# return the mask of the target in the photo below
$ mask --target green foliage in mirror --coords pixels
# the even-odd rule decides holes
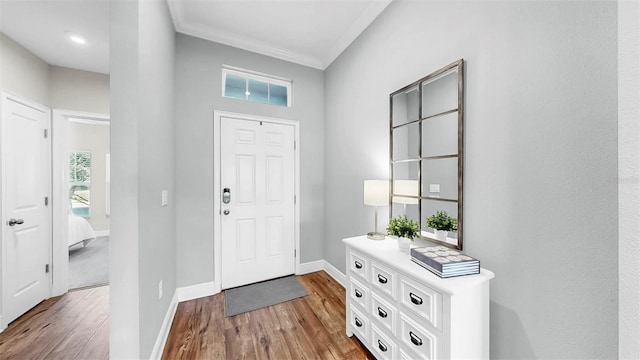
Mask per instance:
[[[436,230],[449,231],[453,231],[457,230],[457,219],[451,217],[444,211],[439,211],[435,214],[430,216],[426,218],[427,226]]]

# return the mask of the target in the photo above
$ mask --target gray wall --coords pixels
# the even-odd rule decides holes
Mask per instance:
[[[618,25],[618,82],[619,116],[618,120],[619,210],[619,241],[618,246],[619,268],[619,359],[640,359],[640,271],[640,220],[640,121],[640,71],[640,2],[624,1],[618,3],[619,20]]]
[[[295,120],[300,123],[300,155],[301,263],[323,259],[324,219],[324,170],[323,166],[324,128],[324,83],[322,71],[294,64],[185,35],[178,34],[176,48],[176,151],[177,246],[178,286],[185,286],[214,281],[213,226],[213,141],[213,111],[218,110]],[[222,98],[221,72],[222,64],[233,66],[287,78],[293,80],[293,106],[289,108],[226,98]]]
[[[0,33],[0,48],[1,68],[0,87],[15,94],[37,102],[51,108],[107,114],[109,113],[109,75],[55,66],[51,66],[22,46],[4,34]]]
[[[109,75],[56,66],[50,66],[49,76],[50,86],[50,100],[52,108],[87,112],[105,114],[109,114],[110,99],[109,88]]]
[[[112,213],[110,251],[111,301],[110,336],[110,358],[148,358],[150,354],[176,287],[176,264],[174,175],[175,169],[174,112],[174,73],[175,35],[166,2],[162,1],[111,2],[111,103]],[[169,206],[161,207],[161,190],[169,191]],[[158,299],[158,281],[163,281],[165,295]]]
[[[13,93],[49,107],[49,65],[38,57],[4,34],[0,32],[0,87]]]
[[[497,273],[491,285],[491,358],[617,358],[617,90],[617,4],[613,2],[395,2],[326,70],[325,225],[324,257],[340,270],[345,271],[343,237],[367,233],[373,212],[362,204],[362,180],[387,177],[388,94],[459,58],[466,59],[465,227],[465,251],[481,260],[483,266]]]

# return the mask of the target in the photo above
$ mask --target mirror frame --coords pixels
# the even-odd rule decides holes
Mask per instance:
[[[420,238],[455,249],[463,250],[463,183],[464,127],[464,59],[460,59],[390,94],[389,123],[389,175],[389,204],[392,205],[394,197],[412,198],[417,200],[420,229]],[[429,119],[457,112],[458,116],[457,154],[423,157],[422,141],[423,133],[422,123]],[[426,196],[429,192],[423,189],[422,182],[423,178],[422,169],[422,160],[457,158],[458,166],[458,194],[457,199],[443,199]],[[457,218],[458,222],[457,239],[457,244],[438,240],[434,237],[424,236],[424,221],[422,211],[422,205],[425,200],[452,202],[457,203]],[[436,80],[442,75],[457,71],[457,108],[426,116],[423,116],[423,85]],[[394,129],[418,123],[418,158],[394,160],[394,154],[393,133]],[[417,196],[410,196],[394,194],[394,164],[409,161],[418,163],[418,192]],[[394,125],[394,97],[415,87],[418,89],[418,119]],[[389,206],[389,216],[393,217],[393,206]]]

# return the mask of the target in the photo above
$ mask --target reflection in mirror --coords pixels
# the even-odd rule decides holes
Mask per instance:
[[[418,188],[419,188],[417,180],[395,180],[393,183],[393,195],[392,202],[394,203],[403,204],[403,214],[406,214],[406,209],[408,205],[417,205],[420,203],[418,198],[419,194]],[[417,206],[416,207],[417,212]]]
[[[422,156],[426,157],[448,155],[453,155],[458,153],[458,113],[454,112],[443,115],[434,117],[422,122]]]
[[[419,208],[417,200],[416,200],[415,204],[409,204],[401,202],[408,199],[402,198],[393,197],[391,206],[394,216],[405,215],[410,219],[414,220],[417,224],[421,224],[420,217]]]
[[[427,159],[423,159],[422,164],[422,197],[439,198],[458,201],[458,157],[451,157],[449,158]]]
[[[398,162],[393,165],[393,177],[392,179],[394,182],[400,180],[411,180],[418,181],[420,160],[413,160],[409,161]]]
[[[422,86],[422,118],[428,117],[458,108],[458,72],[456,67],[434,78],[424,82]]]
[[[436,237],[434,229],[428,227],[427,224],[426,219],[440,211],[444,211],[451,217],[458,220],[458,206],[456,202],[443,201],[428,199],[422,199],[421,212],[421,235],[429,240],[434,240]],[[457,232],[455,231],[451,231],[447,233],[446,241],[444,240],[447,244],[454,245],[458,245]]]
[[[402,91],[392,97],[392,125],[396,126],[408,123],[419,119],[419,95],[418,86],[414,86],[410,88]]]
[[[420,156],[419,152],[420,132],[418,123],[411,123],[392,129],[393,145],[393,160],[397,160],[418,159]]]
[[[391,197],[390,217],[406,214],[421,224],[421,236],[431,241],[461,250],[463,245],[462,236],[463,161],[464,77],[463,66],[465,62],[461,59],[440,69],[429,75],[390,94],[390,170],[393,187]],[[457,220],[457,230],[435,234],[427,225],[426,219],[439,211],[446,211],[451,218]],[[410,191],[400,189],[407,184],[412,184]]]

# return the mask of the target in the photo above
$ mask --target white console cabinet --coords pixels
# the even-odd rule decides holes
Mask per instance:
[[[489,282],[495,275],[490,271],[481,268],[481,274],[446,279],[442,279],[410,260],[410,255],[400,252],[395,239],[371,240],[364,236],[343,239],[346,246],[347,291],[346,314],[346,332],[349,337],[356,335],[377,359],[489,359]]]

